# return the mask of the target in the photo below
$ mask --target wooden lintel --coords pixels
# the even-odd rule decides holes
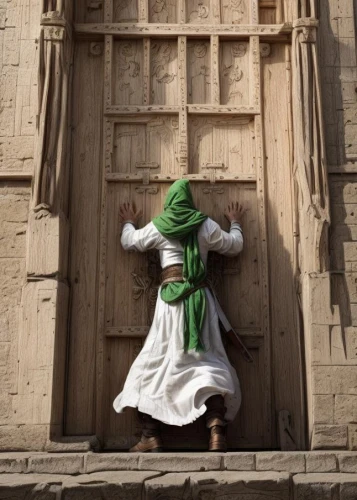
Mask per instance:
[[[151,174],[149,177],[149,182],[173,182],[182,178],[185,178],[191,181],[202,182],[210,182],[211,178],[210,173],[205,174],[185,174],[181,176],[173,175],[169,176],[162,174]],[[215,182],[245,182],[252,183],[256,182],[256,176],[249,174],[226,174],[216,174]],[[104,179],[108,182],[142,182],[142,174],[107,173]]]
[[[289,35],[292,31],[292,27],[291,23],[268,25],[207,25],[179,24],[142,24],[138,23],[134,24],[112,23],[85,23],[81,24],[75,24],[75,34],[92,35],[96,34],[109,35],[135,35],[148,36],[152,37],[159,36],[174,36],[185,35],[193,37],[202,37],[202,35],[209,35],[213,33],[221,37],[240,36],[245,37],[254,35],[268,37],[275,37],[278,35]]]

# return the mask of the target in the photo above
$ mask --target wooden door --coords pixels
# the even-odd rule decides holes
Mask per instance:
[[[280,275],[274,263],[274,250],[285,246],[284,234],[278,243],[269,243],[270,198],[276,187],[287,193],[288,231],[292,231],[289,149],[276,147],[273,130],[264,128],[264,115],[270,116],[271,124],[278,129],[281,118],[274,111],[275,104],[264,93],[274,83],[278,86],[284,70],[276,70],[287,63],[287,43],[283,38],[281,27],[270,26],[269,30],[259,23],[258,0],[185,1],[157,0],[106,0],[103,18],[94,19],[91,11],[78,7],[76,31],[96,41],[79,41],[75,66],[74,93],[79,96],[76,106],[91,106],[89,95],[95,100],[95,114],[102,113],[102,141],[94,134],[93,154],[102,151],[103,160],[99,167],[102,183],[96,182],[92,189],[102,186],[92,203],[101,207],[100,218],[88,220],[87,238],[93,237],[93,247],[88,253],[98,256],[98,279],[92,278],[91,294],[96,296],[96,316],[95,331],[90,324],[81,328],[76,318],[80,305],[72,307],[71,319],[67,413],[67,433],[97,432],[107,449],[126,449],[136,441],[140,428],[133,409],[118,416],[112,408],[113,399],[121,391],[130,366],[142,347],[153,317],[160,271],[157,253],[138,254],[123,251],[120,244],[119,204],[130,199],[144,210],[142,224],[146,224],[161,211],[168,188],[175,179],[186,178],[190,180],[197,207],[228,230],[223,211],[229,200],[239,200],[248,207],[244,222],[244,251],[236,258],[228,259],[212,254],[209,263],[209,271],[224,309],[232,324],[243,337],[254,358],[254,364],[247,364],[230,344],[226,346],[228,354],[238,373],[242,388],[243,403],[236,420],[229,425],[229,443],[232,448],[269,448],[277,446],[277,412],[282,409],[294,410],[296,427],[300,429],[301,387],[298,362],[292,368],[281,360],[294,385],[281,391],[284,396],[277,401],[274,397],[275,388],[272,343],[277,328],[270,317],[277,299],[269,286],[270,266]],[[164,430],[165,445],[173,448],[196,449],[206,448],[207,438],[204,423],[200,420],[182,428],[166,426]],[[92,331],[96,341],[88,348],[95,360],[96,371],[91,370],[89,361],[80,383],[75,375],[77,358]],[[85,123],[79,123],[75,132],[73,169],[88,168],[80,162],[81,141],[85,141]],[[73,206],[74,232],[81,216],[79,194],[86,182],[79,174],[73,185],[73,193],[78,202]],[[72,244],[72,276],[75,281],[82,242],[80,235]],[[278,11],[268,2],[268,14],[262,7],[260,21],[277,22]],[[86,72],[76,71],[76,66],[83,69],[85,56],[89,58],[86,68],[99,81],[97,91],[91,88]],[[93,51],[104,42],[103,62],[93,63]],[[279,42],[273,56],[266,42],[267,34]],[[297,391],[294,408],[285,408],[285,401],[291,401],[290,391]],[[82,401],[87,411],[82,416],[83,425],[75,418]],[[280,86],[285,99],[290,98],[287,78]],[[285,356],[299,358],[297,341]],[[282,132],[284,139],[289,139],[289,111]],[[284,275],[279,286],[288,281],[289,294],[293,288],[293,279]],[[284,308],[278,307],[275,316],[285,324]],[[272,187],[267,183],[269,161],[274,175]],[[80,303],[79,293],[74,287],[72,304]],[[292,319],[291,334],[298,338],[296,323]],[[273,168],[275,164],[285,167],[283,175]],[[80,390],[88,380],[88,393],[84,396]],[[97,222],[99,229],[98,242],[94,234]],[[93,159],[87,159],[93,170]],[[270,144],[264,147],[266,137]],[[284,186],[278,183],[284,178]]]

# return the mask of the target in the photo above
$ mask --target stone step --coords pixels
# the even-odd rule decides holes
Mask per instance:
[[[76,476],[45,474],[0,474],[0,499],[5,500],[16,499],[16,500],[40,498],[45,500],[96,499],[136,500],[191,499],[210,500],[215,498],[245,500],[290,500],[290,474],[273,472],[248,472],[219,471],[163,474],[152,471],[113,471],[109,472],[98,472]]]
[[[240,452],[218,453],[169,453],[147,454],[111,453],[80,453],[6,452],[0,453],[0,473],[21,473],[62,474],[69,475],[91,473],[103,471],[155,471],[167,473],[172,472],[197,472],[226,470],[230,471],[271,471],[295,473],[317,473],[321,472],[332,473],[357,473],[357,452],[332,451],[320,452],[315,452]]]

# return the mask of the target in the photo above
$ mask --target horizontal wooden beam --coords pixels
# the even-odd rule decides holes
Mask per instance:
[[[11,181],[22,180],[31,181],[33,177],[33,172],[29,171],[11,171],[7,170],[9,171],[0,171],[0,181],[13,180]]]
[[[191,181],[202,182],[211,182],[211,177],[210,172],[206,174],[185,174],[181,176],[158,174],[151,174],[149,177],[149,183],[162,182],[172,182],[184,178]],[[215,182],[256,182],[256,176],[251,174],[225,174],[217,173],[215,177]],[[111,173],[107,173],[104,179],[108,182],[142,182],[143,178],[142,174],[133,174]]]
[[[105,336],[111,338],[139,338],[146,337],[150,330],[150,326],[124,326],[120,327],[110,327],[106,328],[105,332]],[[235,330],[240,336],[251,339],[252,346],[254,346],[254,339],[260,339],[263,335],[261,329],[239,328],[235,328]],[[260,344],[260,341],[257,342]]]
[[[222,37],[238,36],[245,37],[253,35],[272,38],[283,35],[289,35],[292,31],[292,27],[291,23],[267,25],[227,25],[206,25],[184,24],[143,24],[137,23],[133,24],[115,23],[88,23],[84,24],[75,24],[74,28],[77,35],[121,35],[148,36],[152,37],[161,36],[176,36],[183,35],[195,37],[209,36],[213,33]]]
[[[163,105],[157,106],[153,105],[145,106],[128,106],[112,105],[105,108],[105,116],[135,115],[140,114],[179,114],[181,107],[177,106],[167,106]],[[214,105],[206,104],[202,105],[187,105],[187,110],[189,114],[215,114],[246,115],[259,115],[261,111],[253,106],[245,105],[234,106]]]

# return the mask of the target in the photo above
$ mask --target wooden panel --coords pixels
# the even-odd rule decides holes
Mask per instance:
[[[234,327],[257,330],[261,325],[261,295],[259,273],[260,264],[259,259],[258,236],[259,232],[258,225],[256,184],[217,183],[213,185],[208,183],[192,183],[192,189],[196,203],[200,210],[207,214],[228,231],[229,225],[224,216],[223,211],[229,200],[238,200],[248,207],[243,224],[244,230],[244,240],[245,250],[236,258],[224,258],[216,256],[213,267],[213,280],[216,285],[218,295],[229,319]]]
[[[113,410],[112,405],[114,398],[121,392],[128,372],[131,365],[142,348],[142,339],[138,338],[136,339],[112,339],[108,341],[105,347],[105,357],[106,361],[105,380],[104,406],[106,409],[104,413],[104,426],[105,430],[104,439],[104,445],[106,449],[128,449],[136,443],[141,430],[141,425],[135,409],[127,408],[124,413],[119,415]]]
[[[250,24],[250,15],[249,0],[221,0],[221,18],[223,24]]]
[[[241,41],[225,41],[220,43],[220,75],[221,97],[221,104],[238,105],[249,103],[249,94],[251,85],[249,85],[250,72],[249,69],[249,43]]]
[[[210,0],[186,0],[186,14],[188,23],[201,24],[208,24],[212,21],[211,4]]]
[[[114,41],[113,48],[112,90],[112,95],[114,100],[114,104],[123,105],[143,105],[143,40],[122,40]]]
[[[114,127],[113,142],[112,171],[120,173],[141,174],[148,172],[155,174],[162,174],[173,175],[179,172],[179,166],[177,161],[179,130],[179,123],[178,116],[161,116],[157,117],[143,118],[138,121],[131,121],[120,123],[116,123]]]
[[[74,14],[75,22],[80,23],[99,23],[103,22],[103,8],[104,0],[77,0],[74,3],[74,7],[75,11]]]
[[[189,118],[189,162],[191,173],[204,173],[209,174],[213,169],[209,166],[215,164],[224,166],[216,169],[216,175],[233,173],[231,174],[255,174],[254,131],[254,121],[247,117],[225,117],[207,116],[201,117],[193,116]]]
[[[289,66],[285,59],[285,45],[274,44],[270,57],[263,58],[263,78],[265,134],[266,163],[269,174],[267,178],[268,216],[268,249],[269,255],[272,337],[272,349],[273,391],[276,409],[287,409],[292,413],[294,436],[299,446],[303,444],[303,420],[301,412],[302,389],[300,349],[297,313],[298,307],[295,289],[295,267],[293,211],[291,143],[289,132],[291,126],[289,118],[290,78]],[[284,112],[277,113],[276,110],[281,102],[287,103],[284,107]]]
[[[232,423],[228,425],[227,434],[228,443],[230,448],[249,449],[255,449],[263,448],[265,443],[266,423],[264,416],[264,402],[266,390],[266,377],[269,377],[265,363],[265,351],[263,339],[245,338],[245,343],[249,350],[254,360],[253,364],[249,364],[243,361],[240,355],[231,343],[226,343],[226,350],[231,362],[236,369],[238,377],[240,381],[242,394],[242,404],[236,418]]]
[[[77,42],[74,61],[73,102],[73,138],[71,196],[70,210],[71,230],[70,265],[68,274],[71,290],[69,354],[66,423],[66,434],[90,434],[94,432],[94,416],[95,358],[96,336],[97,278],[98,234],[99,218],[99,188],[101,181],[101,143],[99,139],[102,134],[103,60],[102,54],[94,55],[90,52],[91,42]]]
[[[144,212],[142,225],[150,221],[153,216],[159,214],[162,210],[164,200],[169,184],[143,186],[139,184],[124,184],[116,183],[110,185],[108,189],[108,216],[107,239],[107,261],[106,310],[105,323],[106,327],[119,326],[142,326],[150,324],[156,299],[157,286],[156,266],[158,254],[149,252],[144,254],[124,251],[120,243],[120,227],[117,217],[112,214],[118,214],[119,204],[129,200],[134,201],[138,207],[142,208]]]
[[[210,65],[211,61],[209,40],[192,40],[187,45],[187,75],[188,97],[188,103],[197,104],[206,103],[210,103],[211,85],[211,72]]]
[[[138,22],[139,17],[138,6],[138,0],[113,0],[113,22],[119,22],[123,23]]]
[[[151,40],[151,104],[162,104],[173,105],[178,104],[178,64],[177,57],[178,53],[177,48],[177,41],[169,40]]]
[[[149,0],[149,21],[153,23],[178,23],[178,15],[179,1],[175,0]]]

